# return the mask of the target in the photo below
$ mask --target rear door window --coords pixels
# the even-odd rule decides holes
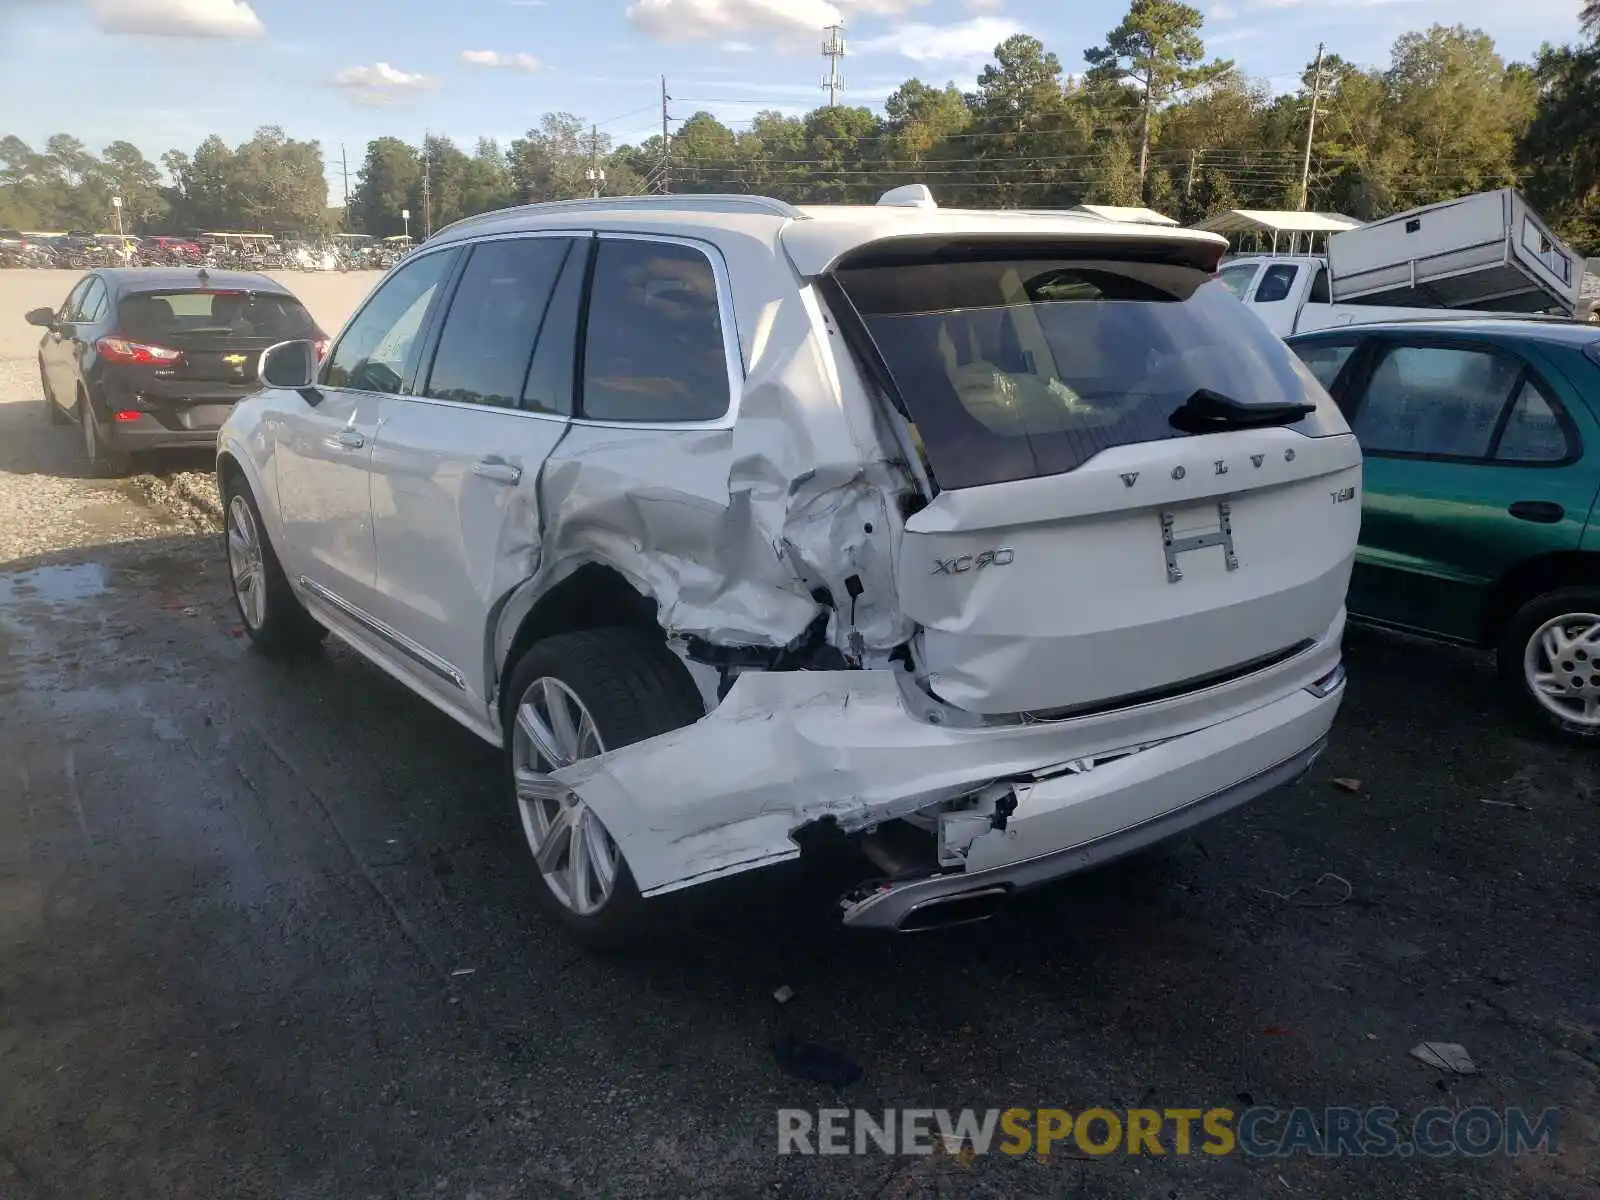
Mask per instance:
[[[603,239],[597,248],[590,291],[585,342],[581,416],[590,420],[657,423],[706,422],[724,416],[730,404],[730,372],[714,273],[705,252],[682,244],[630,239]]]
[[[862,317],[908,411],[940,488],[958,488],[1071,471],[1108,447],[1185,436],[1169,419],[1200,391],[1215,392],[1241,406],[1312,403],[1307,381],[1284,344],[1254,317],[1243,318],[1226,285],[1196,267],[1132,260],[1021,257],[904,262],[842,267],[836,277]]]
[[[1366,453],[1477,459],[1488,458],[1502,411],[1521,372],[1521,364],[1491,351],[1450,346],[1397,345],[1389,348],[1370,378],[1351,426]]]
[[[500,407],[517,407],[552,292],[572,243],[566,237],[486,241],[474,247],[450,305],[423,394],[432,398]]]
[[[574,246],[556,283],[545,316],[523,391],[521,408],[529,411],[569,416],[573,411],[577,345],[585,278],[593,246],[581,243]]]
[[[1544,464],[1564,462],[1577,457],[1574,433],[1566,416],[1531,377],[1520,388],[1496,448],[1495,459],[1502,462]]]

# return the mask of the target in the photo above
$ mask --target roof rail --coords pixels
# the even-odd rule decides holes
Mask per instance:
[[[517,214],[536,215],[546,213],[582,212],[682,211],[766,214],[796,220],[806,219],[805,214],[790,204],[770,197],[740,194],[674,194],[670,193],[563,200],[508,207],[464,218],[437,231],[434,238],[452,230],[458,230]]]

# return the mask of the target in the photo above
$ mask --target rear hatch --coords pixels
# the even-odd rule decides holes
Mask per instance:
[[[123,298],[119,306],[118,335],[130,342],[182,353],[174,360],[132,364],[146,369],[145,388],[156,396],[175,398],[249,392],[256,386],[259,355],[274,343],[296,339],[315,339],[321,336],[305,307],[294,297],[285,293],[214,289],[144,291]]]
[[[863,327],[862,351],[910,423],[935,492],[909,519],[897,573],[899,606],[921,628],[915,652],[934,692],[950,703],[977,713],[1064,716],[1189,693],[1290,657],[1324,635],[1340,614],[1359,528],[1360,453],[1335,407],[1294,356],[1211,273],[1214,248],[1134,237],[1124,243],[917,246],[905,241],[858,251],[832,272]]]

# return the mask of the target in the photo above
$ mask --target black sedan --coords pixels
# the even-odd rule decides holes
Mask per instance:
[[[262,351],[280,341],[305,339],[323,343],[326,338],[299,300],[279,283],[259,274],[174,268],[127,269],[99,268],[82,277],[59,309],[39,308],[25,314],[29,323],[48,330],[40,343],[39,364],[46,408],[53,424],[78,420],[92,468],[110,475],[127,471],[131,452],[213,445],[217,431],[237,400],[257,390],[257,364]]]

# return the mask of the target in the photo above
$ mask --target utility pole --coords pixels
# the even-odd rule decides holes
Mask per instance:
[[[1185,191],[1185,200],[1192,198],[1198,159],[1201,152],[1199,149],[1190,149],[1189,160]]]
[[[1314,133],[1320,97],[1324,51],[1324,43],[1319,43],[1313,70],[1313,88],[1304,155],[1299,208],[1303,211],[1307,208],[1308,201],[1309,179]]]
[[[592,186],[592,198],[599,198],[605,178],[604,172],[600,167],[598,143],[598,126],[594,124],[591,128],[591,160],[589,169],[585,172],[585,176]]]
[[[351,224],[349,206],[349,190],[348,163],[345,145],[340,143],[344,201],[343,218],[346,232],[350,232]]]
[[[837,106],[838,93],[845,89],[845,80],[839,69],[839,63],[846,53],[846,47],[841,35],[844,29],[843,24],[834,24],[825,28],[829,36],[822,44],[822,54],[828,62],[828,70],[822,81],[821,86],[828,94],[828,108]]]
[[[670,98],[667,92],[665,77],[661,75],[661,88],[662,148],[658,183],[659,193],[664,194],[670,192],[670,155],[671,137],[669,129],[669,119],[668,105]]]
[[[429,135],[426,130],[422,147],[423,169],[421,191],[423,211],[424,240],[431,236],[430,172]]]

